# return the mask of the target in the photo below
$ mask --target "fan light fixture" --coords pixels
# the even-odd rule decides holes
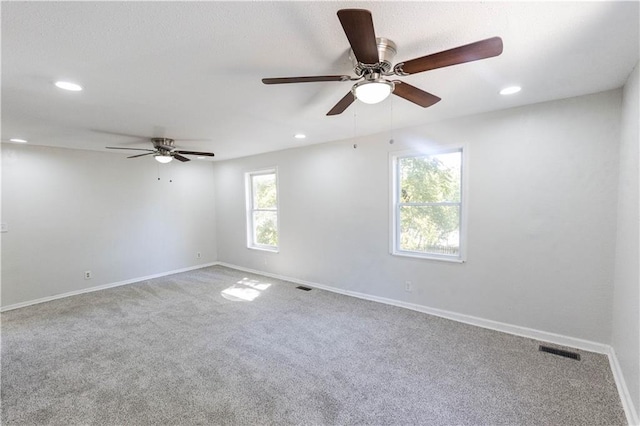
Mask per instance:
[[[161,163],[165,164],[170,162],[174,159],[173,158],[171,155],[166,155],[158,154],[154,156],[155,160]]]
[[[385,99],[392,93],[394,86],[392,82],[380,79],[374,80],[365,80],[354,85],[352,91],[355,97],[362,102],[369,104],[375,104],[381,102]]]
[[[391,64],[397,51],[395,42],[383,37],[376,37],[371,10],[353,8],[337,10],[337,16],[351,47],[349,56],[352,61],[354,77],[350,75],[326,75],[270,78],[263,78],[262,82],[268,85],[279,84],[319,82],[343,82],[365,80],[351,87],[351,91],[347,93],[326,113],[327,117],[341,114],[357,99],[365,103],[375,104],[382,101],[391,93],[423,108],[431,107],[442,99],[405,82],[395,90],[395,83],[402,83],[402,80],[391,80],[394,76],[403,77],[427,71],[494,57],[503,54],[503,43],[501,37],[493,37],[402,62]]]

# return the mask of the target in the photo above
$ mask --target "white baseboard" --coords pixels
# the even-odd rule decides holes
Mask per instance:
[[[621,400],[628,422],[630,426],[640,426],[640,419],[633,401],[631,397],[620,365],[613,347],[609,347],[608,355],[611,368]]]
[[[614,350],[610,345],[515,325],[500,322],[425,306],[351,291],[312,282],[243,267],[219,261],[218,265],[238,270],[278,279],[354,297],[409,309],[476,326],[514,335],[552,343],[559,345],[607,355],[609,360],[613,375],[629,425],[634,426],[640,426],[637,413],[627,387]]]
[[[604,354],[608,354],[610,346],[605,344],[519,326],[509,324],[454,312],[387,298],[342,289],[321,284],[247,268],[223,262],[217,262],[221,266],[225,266],[230,268],[283,280],[354,297],[409,309],[464,323],[515,335],[548,342],[563,346]]]
[[[210,262],[212,263],[203,264],[185,268],[150,275],[131,279],[82,289],[55,295],[28,301],[18,303],[6,306],[0,307],[0,312],[4,312],[28,306],[46,302],[67,297],[106,289],[134,283],[184,272],[211,266],[215,266],[219,262]]]

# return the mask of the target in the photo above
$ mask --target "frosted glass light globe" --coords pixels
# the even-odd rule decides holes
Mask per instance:
[[[161,155],[159,154],[154,157],[156,160],[157,161],[164,164],[171,162],[173,159],[173,157],[169,155]]]
[[[393,87],[393,83],[382,81],[364,81],[354,85],[354,94],[357,99],[368,104],[375,104],[381,102],[391,94]]]

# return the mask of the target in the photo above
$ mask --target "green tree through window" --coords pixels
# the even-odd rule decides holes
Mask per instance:
[[[462,150],[457,150],[429,155],[408,155],[395,158],[395,232],[394,251],[399,253],[406,252],[425,255],[435,255],[441,257],[460,257],[460,230],[462,207],[461,199],[462,165]]]
[[[249,221],[248,227],[250,236],[249,241],[249,246],[256,248],[268,248],[273,249],[278,247],[277,192],[277,182],[275,169],[267,171],[248,173],[248,190],[250,190],[248,219]]]

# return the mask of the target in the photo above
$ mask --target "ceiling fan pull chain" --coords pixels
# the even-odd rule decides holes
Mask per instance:
[[[389,143],[392,144],[394,143],[394,137],[393,118],[393,114],[394,110],[393,107],[394,103],[393,98],[393,96],[390,100],[390,118],[389,122],[390,128],[390,136]]]
[[[357,134],[356,130],[357,108],[357,104],[353,109],[353,139],[354,143],[353,144],[353,148],[356,149],[357,147],[356,140]]]

